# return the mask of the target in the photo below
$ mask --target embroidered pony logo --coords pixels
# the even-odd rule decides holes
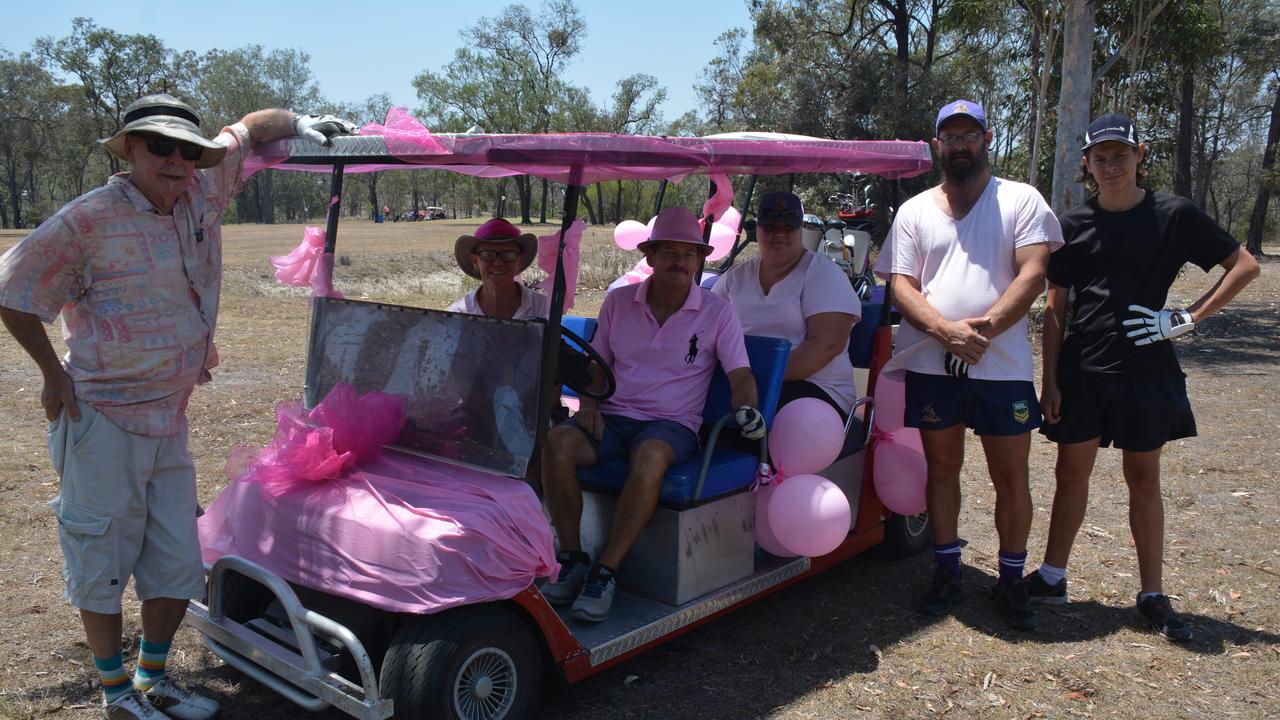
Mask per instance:
[[[686,363],[691,365],[695,360],[699,352],[698,347],[698,338],[697,333],[690,336],[688,352],[684,358]]]

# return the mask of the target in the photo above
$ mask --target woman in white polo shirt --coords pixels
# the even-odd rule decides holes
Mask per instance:
[[[833,262],[805,249],[802,243],[803,208],[799,197],[789,192],[769,192],[762,197],[757,215],[757,240],[759,255],[731,268],[712,288],[712,292],[728,299],[740,317],[745,334],[785,338],[792,343],[778,407],[801,397],[815,397],[828,403],[845,419],[857,398],[852,365],[847,352],[850,331],[861,315],[861,305],[848,279]]]

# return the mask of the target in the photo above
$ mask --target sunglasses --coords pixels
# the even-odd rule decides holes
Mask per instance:
[[[167,158],[171,156],[176,148],[184,160],[191,161],[198,161],[204,153],[204,148],[190,143],[176,141],[162,136],[148,135],[136,135],[145,142],[148,152],[156,157]]]
[[[479,250],[472,253],[483,261],[488,262],[492,262],[499,258],[508,263],[513,263],[520,259],[521,253],[513,250],[501,251],[495,251],[494,250]]]

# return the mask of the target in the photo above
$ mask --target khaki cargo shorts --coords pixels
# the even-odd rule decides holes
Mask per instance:
[[[49,425],[47,444],[54,469],[60,476],[60,495],[49,503],[59,523],[59,538],[64,557],[65,598],[76,608],[106,614],[121,613],[122,590],[132,576],[139,600],[159,598],[192,599],[204,595],[204,577],[196,526],[197,505],[194,464],[187,449],[186,424],[178,435],[165,437],[142,436],[122,430],[85,402],[78,402],[81,419],[74,422],[65,410]]]

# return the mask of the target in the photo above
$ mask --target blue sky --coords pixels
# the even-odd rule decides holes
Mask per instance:
[[[356,102],[378,92],[388,92],[395,103],[415,108],[417,102],[411,79],[423,69],[439,70],[453,58],[461,30],[511,4],[526,4],[536,12],[541,2],[512,3],[508,0],[466,0],[455,2],[385,0],[373,5],[351,2],[276,3],[223,0],[218,2],[108,3],[79,0],[40,0],[8,4],[0,13],[0,47],[14,54],[29,50],[37,37],[68,35],[73,17],[84,16],[121,33],[154,34],[172,48],[199,52],[258,44],[268,48],[296,48],[310,52],[312,71],[326,97],[339,102]],[[669,92],[662,112],[669,121],[698,105],[692,85],[715,52],[714,39],[729,28],[751,26],[745,0],[577,0],[588,27],[582,52],[565,72],[567,81],[588,88],[597,104],[608,99],[617,80],[640,71],[656,76]],[[240,16],[242,23],[226,20]]]

